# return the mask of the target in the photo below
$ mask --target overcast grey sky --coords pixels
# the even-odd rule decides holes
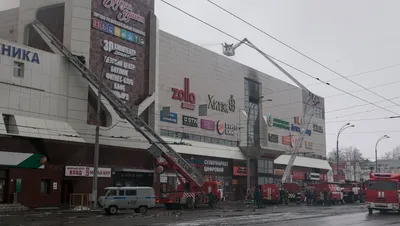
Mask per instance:
[[[372,90],[388,99],[399,97],[400,77],[396,74],[400,72],[400,32],[396,26],[400,18],[398,11],[400,7],[400,1],[392,0],[379,1],[367,0],[338,0],[332,1],[306,0],[212,0],[218,4],[240,16],[263,30],[340,73],[345,76],[349,76],[384,67],[399,64],[386,69],[351,77],[350,79],[363,86],[369,88],[380,86]],[[391,150],[400,144],[400,119],[376,119],[395,115],[370,105],[339,111],[334,110],[365,104],[364,102],[341,92],[325,85],[324,84],[308,86],[315,93],[326,98],[326,121],[327,147],[328,151],[336,146],[336,135],[340,127],[347,122],[354,123],[357,127],[348,130],[341,135],[340,146],[353,146],[359,148],[367,158],[374,159],[374,147],[378,138],[386,134],[393,138],[380,142],[379,153]],[[340,77],[287,48],[217,8],[205,0],[165,0],[239,38],[247,38],[264,51],[310,74],[323,80],[335,79]],[[192,19],[158,0],[156,0],[156,14],[159,19],[161,29],[220,54],[221,48],[219,43],[236,41]],[[233,59],[283,80],[290,82],[283,74],[278,71],[256,52],[246,47],[241,47]],[[344,79],[338,79],[329,83],[349,92],[359,91],[353,94],[372,102],[382,101],[381,98],[361,88]],[[393,100],[398,106],[386,101],[377,104],[400,114],[400,98]],[[304,84],[315,84],[315,81],[300,73],[285,67],[291,73]],[[19,1],[15,0],[0,0],[0,10],[17,6]],[[374,118],[374,120],[359,120]]]

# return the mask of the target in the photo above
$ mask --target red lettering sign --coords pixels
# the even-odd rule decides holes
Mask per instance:
[[[190,92],[190,82],[189,78],[184,78],[184,89],[172,88],[173,93],[172,98],[173,99],[185,102],[186,103],[182,103],[181,107],[186,109],[193,110],[195,109],[196,98],[195,94]]]

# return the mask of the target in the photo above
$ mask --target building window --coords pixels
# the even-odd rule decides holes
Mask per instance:
[[[274,183],[274,179],[273,177],[269,177],[259,176],[258,179],[258,185],[266,184],[270,184]]]
[[[136,196],[137,195],[137,191],[135,190],[126,190],[126,196]]]
[[[258,173],[269,174],[273,174],[273,162],[274,161],[270,160],[259,159],[258,162]]]
[[[50,192],[50,180],[41,180],[40,187],[40,193],[43,194],[49,194]]]
[[[14,77],[16,77],[23,78],[24,76],[24,63],[20,62],[14,61],[13,68],[13,73]]]
[[[238,146],[238,142],[219,138],[215,138],[211,137],[198,135],[189,133],[182,133],[168,130],[162,129],[160,131],[160,135],[163,136],[171,137],[176,138],[181,138],[194,141],[210,143],[215,144],[224,145],[228,146],[237,147]]]

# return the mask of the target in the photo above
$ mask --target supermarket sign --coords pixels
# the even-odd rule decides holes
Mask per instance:
[[[65,176],[74,177],[93,177],[94,173],[94,169],[93,167],[79,166],[66,166],[65,169]],[[111,177],[111,168],[98,168],[98,177],[102,177],[109,178]]]

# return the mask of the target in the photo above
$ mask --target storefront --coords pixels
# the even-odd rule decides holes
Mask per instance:
[[[125,186],[129,187],[140,186],[146,186],[150,187],[153,186],[154,175],[154,171],[150,170],[145,170],[125,169],[121,169],[123,170],[114,171],[112,176],[113,180],[113,185],[116,186]]]
[[[245,198],[247,186],[247,176],[249,172],[248,171],[247,165],[245,160],[233,160],[233,169],[232,190],[233,195],[232,199],[235,200],[244,200]]]
[[[292,182],[301,184],[304,183],[313,183],[324,182],[328,181],[327,175],[331,168],[327,160],[314,158],[310,158],[301,156],[297,156],[293,165],[292,172],[290,179]],[[290,155],[283,155],[274,160],[274,165],[275,169],[274,172],[275,178],[280,179],[282,178],[285,169],[290,159]]]

